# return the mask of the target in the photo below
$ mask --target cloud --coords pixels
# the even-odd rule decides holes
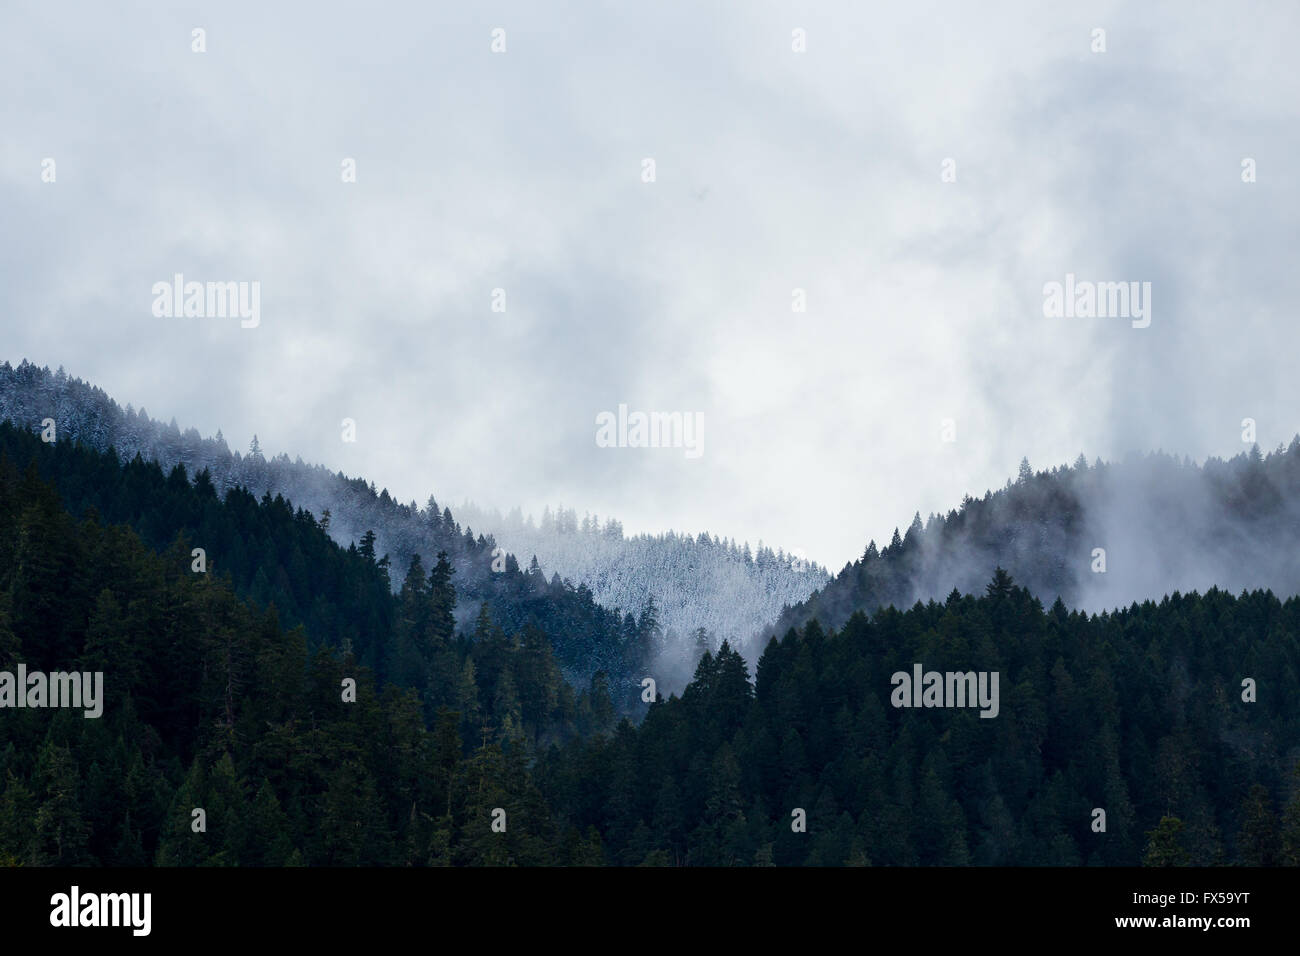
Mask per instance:
[[[3,358],[60,366],[155,414],[243,444],[256,432],[266,448],[365,475],[403,500],[475,501],[536,510],[557,500],[624,520],[627,530],[702,530],[801,549],[834,568],[920,512],[952,508],[964,492],[1000,486],[1024,454],[1040,465],[1158,447],[1195,456],[1236,453],[1242,417],[1255,417],[1266,447],[1297,432],[1294,245],[1297,72],[1290,47],[1300,13],[1282,5],[1233,10],[1166,4],[1045,10],[1031,4],[870,8],[855,4],[475,5],[316,6],[309,15],[236,2],[219,8],[10,5],[0,16],[0,177]],[[263,324],[153,318],[149,288],[178,271],[196,279],[261,281]],[[1041,286],[1065,276],[1153,282],[1154,321],[1140,331],[1117,319],[1044,319]],[[668,450],[596,448],[594,416],[617,405],[705,414],[706,453],[697,461]],[[1257,159],[1258,183],[1241,183],[1241,158]],[[357,420],[357,444],[339,441],[341,418]],[[507,30],[507,53],[490,53],[490,29]],[[190,52],[192,27],[207,29],[207,53]],[[42,158],[57,159],[57,183],[40,182]],[[357,159],[357,183],[339,181],[344,157]],[[808,52],[791,52],[792,28],[807,29]],[[1107,29],[1107,52],[1088,49],[1096,26]],[[941,419],[956,421],[956,443],[939,441]],[[640,181],[642,158],[656,159],[657,181]],[[943,159],[956,160],[957,182],[940,182]],[[506,313],[490,311],[494,288],[506,289]],[[807,312],[790,311],[794,288],[806,290]]]

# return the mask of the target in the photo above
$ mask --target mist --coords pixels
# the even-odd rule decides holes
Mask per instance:
[[[919,515],[882,548],[871,542],[861,558],[845,566],[831,584],[782,616],[774,628],[761,633],[760,640],[815,617],[836,628],[853,613],[891,605],[904,609],[917,601],[943,600],[950,592],[981,593],[998,566],[1048,606],[1058,598],[1068,607],[1095,613],[1188,591],[1269,589],[1282,599],[1300,593],[1300,441],[1299,437],[1265,456],[1256,445],[1229,460],[1210,458],[1200,464],[1162,452],[1128,457],[1116,463],[1078,461],[1036,473],[1025,463],[1016,479],[980,498],[967,497],[960,507],[922,521]]]

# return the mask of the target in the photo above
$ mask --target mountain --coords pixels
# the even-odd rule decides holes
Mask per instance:
[[[223,443],[153,423],[143,411],[123,410],[97,389],[24,363],[16,368],[0,365],[0,449],[22,468],[31,464],[78,517],[93,509],[92,516],[130,525],[154,550],[165,550],[180,536],[207,551],[205,559],[230,578],[240,596],[275,605],[290,624],[305,624],[318,642],[349,642],[372,668],[391,629],[384,600],[411,577],[422,579],[446,557],[459,599],[451,608],[456,631],[475,631],[482,606],[508,635],[534,628],[550,641],[565,678],[584,688],[602,671],[621,712],[641,712],[640,682],[663,647],[652,619],[638,619],[598,605],[587,588],[519,568],[512,556],[496,554],[493,540],[461,530],[448,511],[402,505],[362,481],[286,459],[231,454]],[[54,420],[56,441],[46,443],[36,436],[46,418]],[[343,549],[325,547],[330,542],[347,544]]]
[[[559,677],[545,640],[527,631],[509,637],[482,612],[474,634],[452,637],[450,567],[442,561],[424,578],[412,566],[399,593],[368,587],[366,602],[388,603],[377,662],[390,678],[378,678],[345,647],[331,646],[235,592],[225,574],[196,573],[183,537],[159,553],[129,525],[107,523],[92,504],[76,515],[65,502],[74,493],[135,512],[140,525],[158,530],[195,502],[213,527],[248,528],[262,521],[271,548],[304,547],[327,567],[324,598],[383,576],[374,556],[331,542],[311,516],[270,498],[250,505],[239,488],[218,502],[206,481],[173,468],[159,494],[156,464],[38,438],[5,423],[0,437],[0,866],[813,865],[1300,865],[1300,599],[1210,589],[1095,616],[1041,603],[1000,569],[981,594],[852,617],[834,632],[814,621],[767,644],[753,672],[728,642],[702,656],[681,697],[658,698],[639,727],[617,717],[600,680],[578,695]],[[918,666],[943,675],[970,673],[981,689],[978,706],[901,707],[897,681]],[[92,717],[43,705],[57,683],[30,680],[72,671],[102,675]],[[26,668],[27,707],[14,707],[18,667]],[[278,556],[273,570],[294,584],[296,572]],[[204,809],[203,838],[192,830],[194,808]]]
[[[499,552],[495,537],[462,530],[446,508],[402,506],[362,481],[165,428],[77,381],[24,364],[0,374],[0,865],[1108,865],[1300,863],[1300,548],[1300,437],[1285,449],[1196,464],[1161,454],[1034,473],[1025,461],[1017,481],[875,547],[783,616],[781,635],[749,653],[705,638],[683,691],[642,704],[639,680],[697,647],[670,642],[653,588],[636,615],[598,604],[592,591]],[[564,561],[626,569],[626,595],[650,572],[687,581],[692,562],[734,599],[768,572],[776,583],[796,567],[788,557],[699,536],[624,537],[620,527],[560,510],[532,530],[518,514],[501,524]],[[12,703],[17,669],[103,673],[100,718]],[[716,624],[715,635],[743,633],[753,616],[710,604],[704,589],[683,605]],[[328,504],[317,516],[284,489],[334,502],[360,536],[340,542]],[[193,807],[208,811],[207,838],[190,839]],[[499,841],[486,823],[500,809],[510,816],[509,835]],[[939,682],[899,694],[917,671]],[[58,441],[41,440],[42,419],[53,418]],[[383,523],[385,554],[368,521]]]
[[[414,502],[402,504],[370,483],[280,454],[268,459],[257,449],[245,454],[230,449],[219,431],[215,438],[203,438],[193,427],[182,432],[174,420],[166,425],[151,419],[143,408],[122,407],[102,390],[58,370],[54,372],[24,361],[18,365],[0,364],[0,421],[8,419],[23,428],[39,432],[45,419],[54,421],[54,437],[102,451],[113,448],[120,460],[131,461],[137,454],[146,462],[156,462],[165,473],[181,463],[191,475],[206,471],[218,497],[232,487],[243,487],[256,497],[280,495],[323,520],[328,511],[328,531],[334,539],[346,545],[374,531],[376,552],[389,555],[394,567],[404,570],[418,553],[427,567],[439,551],[445,551],[456,568],[461,586],[469,591],[483,584],[490,574],[494,543],[463,528],[431,496],[423,509]]]
[[[372,534],[343,549],[309,513],[278,496],[257,498],[236,486],[219,499],[205,470],[191,482],[180,464],[165,476],[155,462],[119,462],[113,448],[103,452],[67,442],[47,443],[6,421],[0,423],[0,465],[13,485],[21,473],[19,503],[0,523],[0,545],[13,555],[14,576],[0,583],[0,599],[15,609],[15,630],[30,630],[30,654],[56,661],[69,655],[82,617],[75,598],[61,600],[57,577],[83,561],[81,542],[97,540],[98,525],[129,534],[170,568],[215,581],[252,606],[269,611],[287,629],[302,628],[306,651],[347,655],[384,682],[419,691],[430,711],[484,696],[509,712],[524,687],[543,684],[528,700],[555,700],[566,670],[604,697],[613,690],[626,711],[641,689],[630,677],[641,674],[650,649],[636,627],[624,633],[621,621],[589,601],[576,601],[572,590],[512,567],[493,576],[491,594],[476,604],[473,628],[457,628],[454,611],[460,599],[452,568],[442,552],[428,569],[414,556],[395,593],[388,560],[375,556]],[[65,510],[72,540],[55,558],[22,556],[36,533],[34,521],[60,522]],[[548,708],[515,714],[513,724],[535,745],[548,739]],[[529,672],[513,675],[508,694],[497,686],[503,660],[520,647],[528,649]],[[139,597],[139,607],[118,599],[130,619],[145,618],[162,610]],[[41,502],[42,510],[28,513],[21,505],[23,494]],[[480,654],[476,676],[461,671],[474,653]]]
[[[105,392],[59,369],[54,371],[25,362],[0,364],[0,418],[35,432],[52,420],[55,438],[102,451],[113,449],[121,461],[156,462],[164,475],[180,464],[190,476],[205,472],[218,498],[239,487],[255,497],[280,497],[315,516],[333,539],[346,546],[372,534],[375,554],[389,558],[395,588],[416,555],[427,569],[445,552],[454,570],[461,600],[456,610],[458,627],[472,629],[480,602],[491,601],[493,618],[512,631],[534,619],[550,634],[569,677],[583,687],[600,668],[618,685],[631,689],[648,672],[665,688],[681,688],[702,648],[749,636],[828,579],[823,567],[761,546],[756,551],[704,534],[624,537],[618,522],[607,522],[597,530],[580,525],[573,510],[544,515],[539,527],[516,512],[507,517],[468,505],[455,516],[431,495],[423,506],[401,503],[373,484],[280,454],[267,459],[255,442],[247,455],[230,449],[219,432],[214,439],[153,420],[144,409],[123,408]],[[643,628],[654,654],[633,672],[625,668],[628,643],[640,643]],[[518,568],[514,555],[529,563],[530,585],[523,590],[506,584],[501,574]]]
[[[625,536],[620,521],[584,514],[580,520],[575,509],[545,509],[539,522],[516,509],[507,515],[465,504],[456,509],[459,517],[491,535],[505,549],[524,558],[535,557],[542,570],[588,586],[597,602],[605,606],[640,609],[652,600],[669,648],[687,646],[676,658],[693,665],[697,643],[716,651],[723,641],[741,642],[776,619],[787,606],[800,602],[830,579],[826,569],[802,557],[770,549],[759,542],[756,550],[704,533]],[[671,686],[680,687],[690,675],[689,670]],[[703,627],[705,633],[699,642],[696,633]]]
[[[655,704],[638,727],[570,742],[540,759],[535,778],[555,817],[580,832],[596,831],[609,862],[622,865],[1031,866],[1300,865],[1300,597],[1280,600],[1269,592],[1184,594],[1097,615],[1044,605],[1001,570],[978,594],[852,617],[832,632],[814,621],[766,644],[752,679],[744,659],[729,647],[703,658],[683,695]],[[946,687],[963,674],[991,689],[994,707],[973,706],[970,698],[898,694],[919,665]]]
[[[287,628],[275,610],[238,596],[226,574],[195,570],[186,541],[158,553],[128,525],[106,523],[93,506],[76,515],[64,503],[68,492],[43,479],[36,462],[69,479],[82,464],[83,491],[137,510],[146,526],[160,528],[185,501],[182,472],[173,470],[171,494],[152,495],[145,463],[116,464],[114,455],[66,445],[56,449],[3,423],[0,454],[0,866],[382,865],[556,863],[591,859],[592,848],[529,810],[540,802],[526,768],[531,754],[572,737],[611,730],[617,715],[601,680],[578,695],[561,679],[544,637],[532,630],[509,636],[482,613],[472,639],[453,636],[448,607],[456,598],[443,562],[423,582],[409,574],[400,594],[370,587],[381,572],[372,556],[342,551],[302,511],[285,518],[277,501],[251,505],[234,491],[221,503],[201,479],[192,488],[204,520],[233,533],[263,518],[267,549],[306,547],[325,605],[377,607],[384,632],[366,633],[358,650],[374,658],[389,679],[380,679],[351,652],[299,627]],[[490,807],[511,807],[511,836],[506,840],[484,839]],[[55,693],[85,673],[73,706]],[[193,807],[204,808],[206,829],[197,840],[191,827]],[[14,450],[33,450],[28,466],[15,467]],[[275,558],[271,576],[295,571]],[[368,592],[348,602],[334,592]]]
[[[980,499],[967,498],[945,516],[931,515],[923,525],[918,513],[903,536],[896,529],[891,543],[881,550],[871,541],[861,558],[845,566],[827,585],[781,615],[765,636],[818,619],[826,626],[839,627],[854,613],[891,605],[902,608],[950,593],[976,591],[998,566],[1007,569],[1024,587],[1047,602],[1059,596],[1068,606],[1099,611],[1177,592],[1219,587],[1231,592],[1265,587],[1280,595],[1300,595],[1300,442],[1300,436],[1266,456],[1256,447],[1229,460],[1211,458],[1201,465],[1158,452],[1113,464],[1088,464],[1082,455],[1073,465],[1036,473],[1023,461],[1017,481]]]

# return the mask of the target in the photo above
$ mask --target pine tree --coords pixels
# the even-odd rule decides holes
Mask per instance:
[[[0,590],[0,670],[7,670],[18,662],[21,656],[21,644],[11,625],[11,609],[12,600],[7,590]]]
[[[362,537],[359,548],[359,553],[363,559],[369,562],[374,562],[376,558],[375,544],[376,536],[373,530],[367,530]]]
[[[471,737],[481,724],[482,718],[476,668],[472,657],[467,657],[463,666],[458,684],[456,704],[460,717],[461,737]]]
[[[321,806],[320,829],[322,864],[337,866],[376,866],[390,864],[393,859],[392,835],[386,824],[382,806],[374,779],[361,761],[355,758],[346,758],[331,775]]]
[[[1272,866],[1277,864],[1281,849],[1277,829],[1277,823],[1268,789],[1258,783],[1251,787],[1243,803],[1241,813],[1242,823],[1238,840],[1240,861],[1249,866]]]
[[[30,789],[10,771],[6,775],[5,789],[0,794],[0,860],[10,861],[7,865],[40,865],[41,861],[37,843],[37,834],[31,823],[36,817],[37,804],[36,800]]]
[[[1284,812],[1280,837],[1281,846],[1280,863],[1287,866],[1300,866],[1300,787],[1296,791]],[[1300,763],[1293,774],[1300,783]]]
[[[1166,815],[1162,817],[1155,830],[1148,832],[1148,841],[1142,860],[1143,866],[1154,867],[1185,866],[1189,864],[1189,856],[1182,842],[1182,835],[1185,828],[1183,822],[1178,818]]]
[[[431,639],[440,644],[447,644],[453,639],[455,626],[454,610],[456,602],[456,590],[452,583],[453,568],[445,552],[439,552],[436,563],[430,574],[429,584],[430,602],[430,619]]]
[[[986,595],[998,599],[1003,599],[1009,596],[1013,590],[1014,582],[1010,574],[999,566],[995,570],[992,580],[986,587]]]
[[[49,739],[40,747],[34,775],[40,786],[33,822],[36,860],[42,866],[76,866],[86,861],[85,853],[89,836],[89,827],[82,815],[78,793],[79,778],[75,761],[69,749]]]

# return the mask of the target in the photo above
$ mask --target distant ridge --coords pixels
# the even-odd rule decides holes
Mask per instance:
[[[861,558],[846,565],[829,584],[782,614],[772,630],[779,634],[817,618],[826,626],[839,627],[854,613],[891,605],[904,609],[918,601],[943,600],[954,590],[977,594],[997,566],[1007,569],[1021,585],[1048,604],[1059,596],[1069,606],[1098,612],[1179,592],[1217,588],[1234,592],[1266,588],[1283,597],[1300,594],[1300,438],[1264,456],[1256,445],[1227,461],[1213,457],[1201,465],[1161,453],[1090,466],[1082,455],[1071,465],[1035,473],[1024,460],[1017,480],[978,499],[967,496],[960,508],[922,522],[918,513],[904,535],[896,529],[890,543],[881,550],[871,541]]]

